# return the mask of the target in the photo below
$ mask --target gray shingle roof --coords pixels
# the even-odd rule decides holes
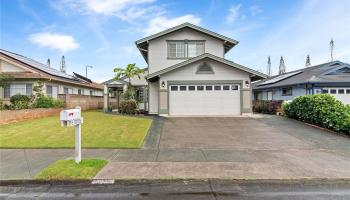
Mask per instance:
[[[282,75],[278,75],[256,82],[252,84],[253,89],[261,89],[278,87],[292,85],[310,83],[345,83],[350,85],[350,74],[346,75],[347,74],[339,75],[341,74],[332,75],[332,71],[346,67],[350,68],[349,64],[338,61],[334,61],[332,62],[324,63],[322,64],[301,69],[286,73],[286,78],[278,80]],[[288,74],[292,75],[288,77]],[[277,80],[279,81],[272,81]]]
[[[102,85],[91,81],[82,80],[81,78],[73,76],[65,73],[53,68],[51,68],[44,64],[27,57],[8,51],[1,49],[0,50],[0,54],[1,54],[19,62],[38,72],[39,73],[41,78],[54,79],[56,80],[87,87],[91,88],[102,89]],[[14,73],[15,77],[19,78],[23,77],[24,78],[38,78],[38,74],[30,73],[24,73]],[[77,75],[81,76],[81,75],[74,73]]]
[[[69,79],[74,79],[73,76],[69,75],[58,70],[53,68],[51,68],[46,65],[36,61],[32,59],[18,54],[1,49],[0,48],[0,53],[2,53],[15,59],[26,64],[38,69],[38,70],[43,71],[51,75],[56,76],[57,76]]]

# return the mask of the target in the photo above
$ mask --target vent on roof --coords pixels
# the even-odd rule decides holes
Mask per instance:
[[[203,62],[203,63],[199,65],[196,73],[199,74],[214,74],[214,72],[211,66],[211,65],[206,62]]]

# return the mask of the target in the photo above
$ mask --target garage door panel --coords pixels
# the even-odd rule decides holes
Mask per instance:
[[[169,90],[169,111],[170,115],[233,115],[240,114],[240,89],[235,90],[229,89],[231,90],[224,90],[216,91],[212,86],[212,90],[194,91],[189,91],[187,86],[187,91],[175,91]]]

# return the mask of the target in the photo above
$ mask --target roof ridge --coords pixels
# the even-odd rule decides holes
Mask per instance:
[[[75,78],[72,75],[64,73],[59,70],[55,68],[48,67],[48,66],[38,61],[20,54],[9,51],[4,49],[0,49],[0,52],[7,55],[8,56],[12,57],[17,60],[18,60],[18,59],[8,54],[15,54],[13,55],[18,56],[22,59],[30,61],[40,65],[40,66],[49,69],[47,70],[51,70],[57,73],[58,72],[70,77],[71,78]],[[24,63],[39,70],[54,76],[58,76],[64,78],[68,78],[61,75],[56,75],[39,68],[36,66],[34,66],[31,64],[20,60],[19,61]]]
[[[170,31],[171,33],[173,29],[174,31],[180,28],[188,27],[196,29],[198,29],[204,32],[208,32],[212,34],[212,35],[216,35],[221,37],[227,39],[236,44],[238,44],[238,41],[234,39],[223,35],[219,33],[214,32],[210,30],[188,22],[187,22],[180,24],[173,27],[168,28],[159,32],[155,33],[140,39],[134,42],[137,44],[144,40],[148,39],[149,38],[155,37],[157,35],[161,35],[165,34]]]
[[[283,75],[296,72],[301,71],[305,71],[305,70],[317,68],[330,63],[342,63],[341,61],[337,60],[333,61],[331,61],[324,63],[320,63],[322,64],[315,65],[308,67],[305,68],[305,67],[291,71],[287,72],[283,74],[279,74],[272,76],[267,79],[264,80],[266,80],[270,79]],[[263,79],[262,81],[264,81]]]
[[[47,66],[47,65],[40,62],[36,60],[34,60],[34,59],[20,54],[9,51],[4,49],[0,49],[0,50],[5,51],[9,53],[11,53],[21,57],[32,61],[42,65],[45,67],[55,70],[59,72],[61,72],[57,69],[53,68]]]

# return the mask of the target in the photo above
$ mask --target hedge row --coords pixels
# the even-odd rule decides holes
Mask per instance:
[[[332,96],[328,94],[319,94],[315,95],[308,95],[302,96],[295,98],[292,102],[283,104],[283,111],[286,116],[302,121],[309,123],[318,125],[335,131],[344,133],[350,135],[350,107],[343,104]]]
[[[39,108],[60,108],[64,106],[63,102],[57,99],[53,99],[52,97],[49,97],[42,95],[36,97],[34,96],[35,95],[29,96],[18,94],[14,95],[10,98],[10,100],[11,104],[7,105],[6,103],[6,105],[1,102],[0,103],[0,110],[18,110],[22,109]]]

